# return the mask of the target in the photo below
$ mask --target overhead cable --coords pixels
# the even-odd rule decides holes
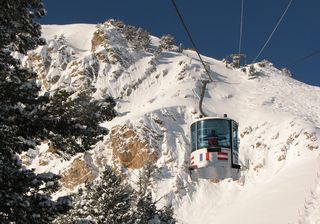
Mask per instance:
[[[213,81],[211,77],[207,67],[202,58],[195,43],[189,30],[178,8],[175,2],[175,0],[171,0],[171,1],[182,24],[195,50],[205,70],[210,81]]]
[[[277,29],[284,17],[288,10],[290,6],[293,1],[294,0],[290,0],[285,10],[280,18],[277,23],[273,30],[269,36],[267,40],[261,49],[258,54],[254,59],[252,62],[253,63],[257,62],[256,61],[262,53],[267,45],[271,39],[273,35]]]
[[[241,9],[240,24],[240,28],[239,43],[239,48],[238,53],[240,56],[241,50],[242,40],[243,22],[243,18],[244,4],[244,0],[242,0],[241,3]]]
[[[182,16],[175,2],[175,0],[171,0],[172,3],[185,30],[200,60],[208,77],[208,80],[202,80],[202,84],[200,97],[199,102],[199,110],[202,116],[207,117],[202,108],[203,101],[205,93],[206,87],[208,83],[213,81],[210,75],[208,68],[204,62],[201,56],[189,30],[185,22],[184,21]]]
[[[316,50],[299,59],[296,60],[290,63],[289,66],[294,66],[304,61],[317,55],[320,54],[320,49],[319,49],[317,50]]]

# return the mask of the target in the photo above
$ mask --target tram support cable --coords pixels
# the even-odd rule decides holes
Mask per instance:
[[[242,41],[243,29],[243,22],[244,6],[244,0],[242,0],[241,3],[241,10],[240,23],[240,27],[239,42],[239,48],[238,53],[240,56],[241,52]]]
[[[176,4],[175,0],[171,0],[172,3],[181,22],[196,52],[202,64],[207,75],[209,80],[203,80],[202,82],[202,86],[199,103],[199,109],[202,116],[206,117],[208,116],[204,113],[202,108],[203,100],[205,94],[205,90],[208,83],[213,81],[210,75],[209,71],[200,54],[196,45],[188,28]]]
[[[253,63],[257,62],[256,61],[262,53],[268,44],[272,37],[275,32],[283,19],[288,10],[291,5],[291,4],[293,1],[294,0],[290,0],[285,10],[280,18],[277,23],[273,30],[269,36],[267,40],[261,49],[258,54],[254,59],[252,62]]]
[[[317,50],[316,50],[306,55],[305,56],[294,61],[289,64],[289,67],[295,66],[300,63],[307,60],[308,59],[318,55],[319,53],[320,55],[320,49],[319,49]]]

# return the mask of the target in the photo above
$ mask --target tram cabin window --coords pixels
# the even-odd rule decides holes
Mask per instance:
[[[195,151],[197,149],[196,144],[197,139],[196,136],[196,123],[193,123],[191,126],[191,145],[192,151]]]
[[[230,148],[230,121],[221,119],[222,120],[211,120],[207,119],[209,120],[203,120],[198,122],[197,125],[197,131],[198,149],[202,148],[213,147],[223,147]]]

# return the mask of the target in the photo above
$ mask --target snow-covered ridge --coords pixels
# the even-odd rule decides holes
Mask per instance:
[[[240,134],[240,160],[242,168],[240,181],[225,180],[215,183],[208,180],[201,180],[197,183],[190,180],[186,167],[189,162],[189,124],[199,116],[198,103],[201,79],[206,77],[195,52],[188,50],[181,52],[175,47],[171,50],[158,51],[160,40],[151,36],[151,42],[148,49],[135,48],[134,39],[128,39],[112,21],[97,25],[82,24],[64,25],[43,25],[43,37],[47,39],[47,45],[40,47],[24,58],[23,64],[37,71],[44,91],[55,91],[58,87],[80,91],[91,86],[97,90],[94,95],[97,99],[111,94],[117,101],[117,110],[120,116],[102,125],[111,129],[118,125],[125,125],[142,134],[140,127],[146,127],[161,136],[157,139],[158,157],[156,164],[159,168],[158,177],[154,181],[154,193],[157,198],[164,197],[163,203],[170,203],[174,205],[178,221],[182,223],[272,223],[315,223],[320,221],[318,200],[320,196],[319,192],[320,109],[320,88],[307,85],[289,77],[269,63],[254,65],[259,74],[251,76],[239,69],[228,69],[223,62],[207,57],[203,58],[210,67],[214,82],[209,84],[204,103],[204,109],[209,115],[226,114],[239,122]],[[105,140],[96,146],[89,155],[84,156],[90,163],[90,169],[101,170],[105,163],[120,166],[113,154],[110,136],[106,136]],[[60,162],[54,159],[44,166],[39,166],[37,157],[29,165],[40,171],[47,170],[60,173],[73,161]],[[128,178],[134,178],[136,170],[127,169]]]

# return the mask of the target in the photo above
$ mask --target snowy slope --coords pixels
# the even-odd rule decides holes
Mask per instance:
[[[209,180],[191,181],[186,168],[189,162],[190,144],[189,124],[199,116],[198,105],[198,97],[200,93],[201,79],[205,78],[204,71],[194,51],[186,50],[181,53],[176,51],[163,51],[159,54],[154,51],[159,44],[159,39],[153,36],[150,50],[146,51],[133,48],[114,25],[108,23],[97,25],[78,24],[61,26],[53,25],[43,26],[43,35],[48,41],[48,45],[38,48],[34,53],[41,56],[37,60],[25,59],[25,64],[42,72],[41,82],[46,84],[45,91],[52,91],[56,88],[70,88],[79,90],[91,86],[96,87],[95,97],[99,98],[109,94],[117,99],[117,110],[120,116],[111,121],[102,124],[110,129],[115,126],[126,124],[137,127],[142,124],[162,136],[159,145],[159,158],[156,163],[159,168],[154,184],[154,195],[158,198],[163,197],[162,203],[172,203],[179,223],[315,223],[320,222],[319,208],[320,194],[320,158],[319,154],[320,136],[320,88],[307,85],[290,78],[268,63],[254,65],[259,72],[256,76],[249,76],[246,72],[227,68],[223,62],[207,57],[203,59],[209,64],[213,81],[208,85],[204,105],[204,111],[211,116],[226,114],[239,122],[240,134],[240,160],[242,167],[240,180],[234,181],[227,179],[217,183]],[[109,164],[120,166],[113,161],[109,143],[110,139],[106,136],[105,141],[97,146],[92,152],[92,158],[105,157]],[[93,33],[99,29],[106,40],[93,48]],[[54,166],[49,164],[45,169],[57,172],[57,167],[63,169],[66,165],[58,165],[55,161]],[[127,169],[127,173],[133,180],[138,170]],[[56,40],[62,33],[65,37],[62,44]],[[41,65],[49,61],[50,65],[44,69]],[[102,169],[101,165],[96,164],[97,171]],[[30,166],[39,169],[35,162]],[[52,82],[52,76],[58,77]]]
[[[90,51],[92,34],[96,29],[95,25],[89,24],[74,24],[70,25],[43,25],[42,28],[42,35],[47,41],[47,42],[51,40],[56,36],[64,35],[67,39],[69,44],[68,45],[74,48],[79,52],[83,52]]]

